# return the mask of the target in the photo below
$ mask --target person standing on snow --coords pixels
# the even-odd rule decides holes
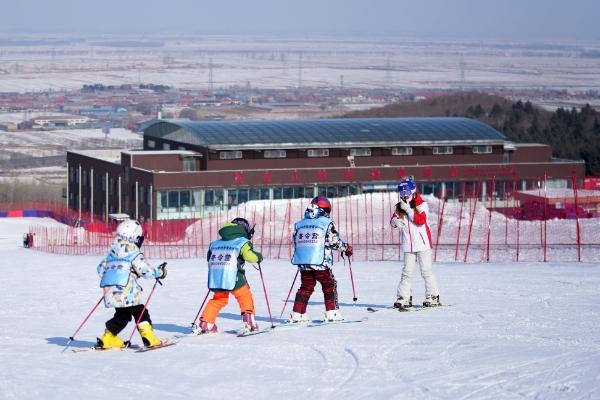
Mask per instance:
[[[140,224],[134,220],[126,220],[117,227],[115,239],[111,246],[108,254],[98,266],[97,271],[101,279],[100,285],[104,293],[104,303],[107,308],[115,308],[115,316],[106,322],[106,328],[104,334],[98,340],[97,346],[101,348],[117,348],[124,347],[125,343],[118,336],[132,318],[136,321],[141,320],[137,327],[145,346],[151,347],[163,343],[154,334],[148,309],[140,303],[140,294],[142,287],[137,283],[140,277],[148,279],[163,279],[167,276],[166,262],[155,268],[148,263],[140,249],[144,240],[143,230]],[[143,310],[143,315],[139,318]]]
[[[244,263],[260,263],[263,259],[262,254],[254,250],[251,240],[254,233],[254,229],[245,218],[236,218],[226,224],[219,230],[220,240],[213,241],[210,245],[207,256],[208,266],[208,289],[214,292],[213,298],[207,304],[200,318],[199,331],[194,329],[195,333],[201,334],[218,332],[216,319],[221,309],[227,305],[230,293],[233,294],[239,305],[244,325],[243,329],[247,331],[258,331],[258,325],[255,320],[255,308],[252,294],[245,276]]]
[[[396,205],[390,223],[392,227],[401,229],[404,255],[404,265],[400,282],[397,289],[397,298],[393,306],[401,311],[412,306],[411,286],[416,262],[418,260],[423,278],[425,282],[425,299],[422,306],[428,307],[441,305],[439,298],[437,282],[432,270],[432,245],[430,229],[427,223],[428,213],[428,205],[416,191],[416,187],[412,179],[403,179],[398,186],[398,191],[400,195],[400,200]]]
[[[337,284],[331,268],[333,264],[333,250],[337,250],[349,257],[352,255],[353,250],[351,246],[341,240],[334,223],[330,218],[331,204],[325,196],[315,196],[306,210],[303,219],[296,223],[293,236],[294,252],[291,263],[299,267],[301,276],[301,285],[296,294],[293,310],[290,317],[290,322],[295,323],[307,322],[311,320],[306,313],[308,302],[317,281],[321,284],[323,292],[325,305],[325,321],[335,322],[344,320],[339,310],[337,291]]]

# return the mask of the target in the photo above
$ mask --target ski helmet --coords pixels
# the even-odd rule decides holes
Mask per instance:
[[[238,217],[234,219],[230,222],[236,224],[244,228],[246,232],[249,239],[251,239],[255,231],[254,230],[254,226],[251,227],[249,222],[245,219],[240,217]]]
[[[416,186],[412,180],[406,179],[401,181],[397,188],[398,191],[401,197],[405,199],[408,198],[412,197],[416,192]]]
[[[317,218],[323,215],[329,216],[331,209],[331,203],[325,196],[319,195],[311,199],[311,203],[307,209],[306,208],[305,216],[308,216],[310,218]]]
[[[121,223],[117,228],[116,233],[116,239],[126,240],[130,242],[135,243],[140,248],[144,240],[144,235],[142,227],[138,221],[132,220],[126,220]]]
[[[315,204],[316,205],[320,208],[324,210],[327,214],[330,214],[331,210],[331,204],[328,198],[324,196],[320,195],[318,195],[312,199],[311,204]]]

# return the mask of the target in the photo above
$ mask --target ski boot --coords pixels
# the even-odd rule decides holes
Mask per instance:
[[[292,312],[288,321],[288,323],[294,323],[292,324],[303,323],[308,323],[311,321],[309,317],[306,313],[302,314],[297,312]]]
[[[344,320],[344,319],[339,310],[340,309],[335,309],[333,310],[327,310],[325,313],[324,322],[340,322]]]
[[[202,320],[201,320],[199,325],[193,329],[193,333],[197,335],[212,333],[217,333],[218,331],[216,324],[207,322]]]
[[[405,311],[410,308],[412,307],[412,296],[407,300],[400,296],[397,299],[393,305],[393,308],[398,310],[399,311]]]
[[[441,306],[441,304],[439,300],[439,295],[434,296],[432,295],[427,295],[424,301],[423,302],[423,307],[430,307]]]
[[[143,342],[146,347],[151,347],[156,346],[161,344],[163,342],[157,338],[153,331],[152,325],[149,322],[145,321],[138,324],[138,330]]]
[[[258,331],[259,327],[255,320],[255,315],[247,312],[242,314],[242,319],[244,323],[244,329],[249,332]]]
[[[107,329],[106,329],[104,333],[101,338],[97,338],[97,343],[96,347],[104,349],[117,348],[121,348],[125,346],[124,341],[120,339],[117,335],[115,335]]]

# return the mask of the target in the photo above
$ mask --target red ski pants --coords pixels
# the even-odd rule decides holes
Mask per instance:
[[[307,312],[306,311],[309,299],[313,292],[317,281],[321,284],[324,297],[324,301],[326,310],[331,310],[338,309],[337,283],[331,269],[327,269],[323,270],[307,270],[301,271],[301,285],[296,294],[293,311],[303,314]]]

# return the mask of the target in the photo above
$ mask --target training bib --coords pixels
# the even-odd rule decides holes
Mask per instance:
[[[327,230],[331,222],[329,218],[323,217],[315,219],[304,219],[296,223],[294,240],[295,246],[295,250],[291,262],[294,265],[322,265],[325,257],[325,243]]]
[[[242,248],[249,240],[242,237],[227,241],[221,240],[214,241],[210,245],[211,256],[208,262],[208,288],[211,290],[231,290],[235,287],[238,269],[237,264],[237,260]]]

